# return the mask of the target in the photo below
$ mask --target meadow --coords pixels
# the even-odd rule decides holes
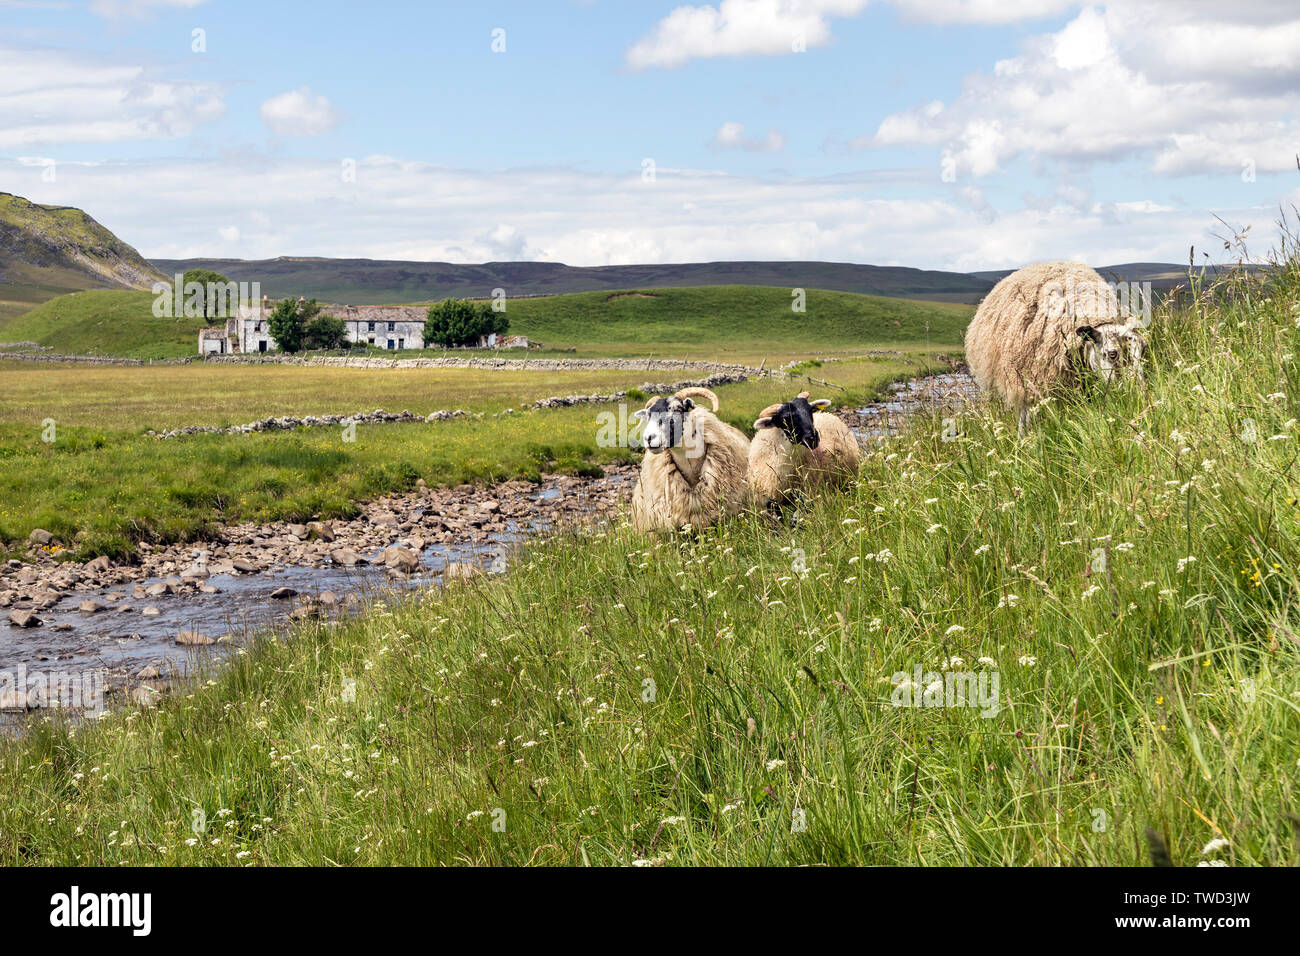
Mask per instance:
[[[1300,864],[1296,809],[1300,730],[1300,513],[1296,501],[1300,264],[1293,259],[1266,280],[1243,280],[1230,292],[1199,290],[1185,309],[1160,311],[1150,332],[1148,379],[1047,405],[1023,440],[1001,407],[973,408],[955,423],[920,420],[908,434],[871,448],[853,488],[806,503],[793,527],[750,514],[697,534],[640,536],[623,523],[528,544],[503,579],[437,589],[340,625],[305,621],[287,638],[263,635],[210,680],[185,687],[156,710],[120,710],[91,725],[36,724],[24,739],[0,745],[0,864],[625,864],[1146,865],[1152,833],[1176,864]],[[913,670],[998,675],[998,709],[893,706]]]
[[[758,361],[784,354],[821,355],[856,351],[870,346],[917,348],[958,345],[972,306],[808,289],[801,314],[794,312],[790,288],[717,286],[712,287],[588,293],[507,300],[512,334],[522,334],[553,349],[574,349],[579,356],[627,356],[652,354],[664,359],[713,357],[724,361]],[[96,290],[65,295],[43,303],[0,326],[0,340],[37,342],[63,354],[91,354],[147,359],[175,358],[196,355],[198,333],[205,325],[201,318],[155,318],[152,313],[153,296],[147,292]],[[507,357],[524,358],[527,354],[511,353]],[[402,352],[401,358],[422,353]]]
[[[647,380],[697,378],[698,372],[370,370],[259,366],[86,367],[8,363],[0,368],[6,386],[0,394],[0,549],[22,554],[30,531],[40,527],[75,545],[64,554],[84,560],[99,554],[128,559],[140,541],[159,543],[204,539],[225,523],[355,516],[360,500],[411,488],[420,478],[433,486],[520,478],[538,480],[543,471],[589,475],[600,463],[631,458],[627,447],[600,443],[602,404],[543,411],[519,410],[520,404],[557,395],[603,393],[633,388]],[[377,408],[422,413],[460,407],[486,417],[426,423],[357,426],[353,442],[337,426],[233,435],[191,435],[162,441],[144,432],[188,425],[232,425],[271,415],[350,414]],[[836,381],[843,390],[823,389],[844,402],[866,402],[889,382],[927,370],[925,352],[894,357],[847,360],[803,370],[815,378]],[[805,377],[786,380],[759,379],[718,389],[725,419],[747,429],[760,409],[813,384]],[[44,441],[46,419],[54,420],[54,442]]]

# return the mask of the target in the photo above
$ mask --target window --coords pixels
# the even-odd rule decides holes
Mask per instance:
[[[368,321],[368,327],[367,331],[371,332],[375,331],[375,321]]]
[[[395,321],[389,321],[387,330],[390,332],[395,331]]]
[[[405,338],[398,338],[398,349],[405,349]]]

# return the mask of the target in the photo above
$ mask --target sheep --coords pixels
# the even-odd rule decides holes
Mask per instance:
[[[822,411],[831,404],[827,399],[810,400],[809,392],[801,392],[795,399],[766,408],[754,423],[756,433],[749,449],[747,471],[748,490],[757,505],[788,503],[799,489],[810,490],[838,485],[856,476],[860,459],[860,450],[856,438],[840,418]]]
[[[633,416],[642,422],[642,441],[646,451],[632,499],[632,522],[639,531],[708,526],[725,515],[737,514],[749,505],[745,482],[749,441],[743,433],[717,418],[718,397],[706,388],[693,387],[680,390],[672,396],[654,398]],[[691,397],[703,397],[711,402],[712,411],[694,404]]]
[[[965,336],[965,358],[980,389],[996,393],[1018,416],[1018,431],[1023,434],[1031,422],[1033,406],[1059,387],[1078,386],[1088,369],[1106,383],[1130,371],[1141,381],[1145,345],[1137,319],[1122,313],[1115,291],[1097,272],[1081,263],[1061,262],[1034,263],[1000,280],[979,306]]]

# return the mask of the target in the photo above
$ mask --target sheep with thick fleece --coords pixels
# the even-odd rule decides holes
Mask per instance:
[[[997,393],[1018,415],[1020,433],[1030,424],[1032,407],[1058,388],[1077,386],[1089,372],[1106,382],[1130,372],[1141,380],[1145,346],[1139,323],[1125,312],[1113,288],[1096,271],[1081,263],[1056,261],[1032,264],[1001,279],[983,300],[967,330],[965,340],[966,360],[980,389]]]
[[[632,522],[638,530],[678,529],[688,524],[696,528],[708,526],[725,515],[736,514],[745,508],[749,501],[745,482],[749,441],[743,433],[717,418],[718,398],[710,389],[686,388],[668,397],[654,398],[633,416],[642,422],[642,442],[646,450],[632,500]],[[711,402],[712,411],[694,404],[691,397],[703,397]]]
[[[747,474],[750,495],[757,505],[788,503],[799,490],[811,491],[844,483],[856,476],[860,460],[859,444],[848,427],[837,416],[821,411],[831,405],[828,399],[810,400],[808,392],[802,392],[791,401],[767,407],[754,424],[756,434],[749,448]]]

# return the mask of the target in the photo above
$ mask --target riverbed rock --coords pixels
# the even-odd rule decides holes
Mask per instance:
[[[159,581],[146,587],[142,596],[154,597],[169,593],[170,587],[165,581]]]
[[[162,612],[155,606],[150,605],[143,608],[142,613],[143,616],[159,616]]]
[[[408,574],[415,572],[421,564],[419,555],[413,550],[398,546],[393,546],[384,551],[384,563],[386,567]]]
[[[8,619],[11,626],[23,628],[29,628],[39,626],[43,623],[32,610],[17,609],[11,612]]]
[[[101,555],[86,563],[85,570],[94,573],[101,573],[109,570],[111,566],[111,559],[106,555]]]
[[[53,540],[53,536],[49,531],[39,528],[31,530],[28,541],[36,546],[48,546]]]
[[[334,565],[345,567],[351,567],[360,564],[369,563],[354,551],[347,548],[341,548],[330,552],[330,559]]]
[[[318,539],[325,542],[333,542],[335,539],[335,534],[331,526],[325,523],[318,521],[309,522],[306,526],[309,538]]]
[[[136,678],[143,680],[150,680],[159,678],[160,673],[157,667],[153,665],[147,665],[135,674]]]
[[[258,566],[253,562],[243,558],[235,558],[231,562],[233,570],[242,573],[254,573],[258,570]]]
[[[285,599],[295,597],[299,593],[296,589],[285,586],[274,589],[269,596],[274,599]]]
[[[130,691],[130,701],[137,706],[148,708],[156,707],[162,695],[157,689],[147,684],[143,684]]]
[[[339,598],[335,593],[329,590],[324,590],[319,593],[316,600],[323,608],[331,608],[336,607],[339,603]]]
[[[78,608],[79,612],[86,614],[93,614],[105,609],[105,606],[93,600],[85,600],[79,603]]]
[[[215,644],[215,639],[196,631],[183,631],[177,634],[175,640],[178,645],[193,646],[200,646]]]

